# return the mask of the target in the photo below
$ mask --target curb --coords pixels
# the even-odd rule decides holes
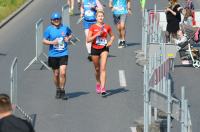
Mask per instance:
[[[1,22],[0,23],[0,28],[1,28],[5,25],[17,15],[30,4],[35,0],[27,0],[27,2],[26,2],[18,9],[6,18]]]

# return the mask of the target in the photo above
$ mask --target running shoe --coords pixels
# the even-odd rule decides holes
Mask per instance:
[[[66,94],[65,95],[65,90],[61,90],[61,97],[63,100],[67,100],[68,98]]]
[[[92,60],[92,56],[89,54],[87,58],[91,63]]]
[[[123,48],[127,47],[126,41],[122,41]]]
[[[123,45],[121,40],[118,45],[118,48],[123,48]]]
[[[101,92],[100,84],[96,84],[96,93],[98,94],[102,93]]]
[[[125,41],[120,41],[119,46],[118,44],[118,48],[125,48],[126,46],[126,45]]]
[[[106,95],[106,93],[107,95],[106,90],[104,86],[101,90],[101,92],[102,96]]]
[[[59,88],[57,88],[56,93],[55,99],[56,97],[56,99],[60,99],[61,97],[61,89]]]

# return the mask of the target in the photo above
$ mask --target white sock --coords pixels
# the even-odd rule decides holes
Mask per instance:
[[[89,55],[90,53],[91,55],[91,43],[86,43],[86,47]]]

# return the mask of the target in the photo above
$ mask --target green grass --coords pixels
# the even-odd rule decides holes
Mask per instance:
[[[0,0],[0,22],[15,11],[27,1],[28,0]]]

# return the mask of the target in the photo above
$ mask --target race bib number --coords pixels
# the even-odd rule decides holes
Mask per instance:
[[[55,47],[54,48],[57,50],[63,50],[64,48],[64,39],[65,38],[61,37],[59,38],[58,39],[58,44],[53,46]]]
[[[97,37],[96,42],[97,45],[100,45],[105,46],[107,44],[107,40],[106,39],[101,37]]]
[[[94,12],[90,11],[92,10],[87,10],[85,13],[86,16],[89,17],[94,16]]]
[[[126,9],[122,6],[116,6],[113,8],[119,11],[124,11]]]

